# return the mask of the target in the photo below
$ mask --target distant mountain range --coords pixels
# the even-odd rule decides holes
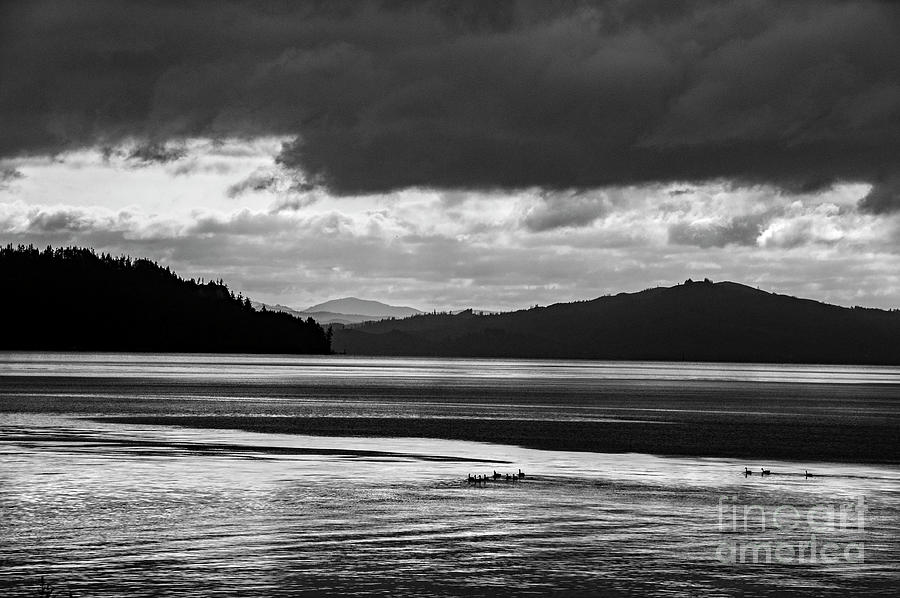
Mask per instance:
[[[333,347],[336,351],[362,355],[380,355],[664,360],[809,363],[900,364],[900,312],[865,308],[848,308],[767,292],[733,282],[714,283],[707,281],[608,296],[582,302],[564,303],[501,314],[478,315],[469,310],[456,314],[422,314],[400,320],[373,322],[335,331]]]
[[[466,311],[425,314],[416,309],[347,297],[296,310],[280,305],[266,306],[264,313],[222,283],[189,281],[148,260],[102,255],[78,247],[44,248],[0,246],[0,277],[6,284],[0,298],[0,349],[326,353],[332,350],[360,355],[380,355],[809,363],[880,364],[900,365],[900,310],[849,308],[759,290],[733,282],[687,281],[683,284],[499,314]],[[332,335],[319,325],[336,324]]]
[[[369,321],[375,321],[392,318],[404,318],[424,313],[414,308],[390,305],[377,301],[358,299],[353,296],[329,301],[312,306],[303,310],[298,310],[278,304],[270,305],[259,303],[254,303],[255,308],[260,309],[264,306],[269,310],[285,312],[298,317],[304,318],[311,317],[321,324],[356,324]]]

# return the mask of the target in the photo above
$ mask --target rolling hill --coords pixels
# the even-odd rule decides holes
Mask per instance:
[[[323,324],[334,324],[345,325],[394,318],[403,318],[423,313],[415,308],[390,305],[376,301],[348,297],[329,301],[312,306],[304,310],[298,310],[278,304],[274,305],[254,303],[254,307],[260,309],[264,306],[269,310],[288,313],[297,317],[305,318],[310,317]]]
[[[336,351],[362,355],[381,355],[658,360],[808,363],[900,364],[900,311],[840,307],[811,300],[770,293],[733,282],[714,283],[706,281],[608,296],[582,302],[564,303],[495,315],[477,315],[469,310],[458,314],[419,315],[401,320],[368,323],[335,331],[334,346]]]
[[[359,299],[354,297],[347,297],[318,304],[305,309],[304,313],[324,312],[338,314],[345,314],[363,316],[371,319],[402,318],[421,314],[421,311],[410,307],[390,305],[377,301]]]

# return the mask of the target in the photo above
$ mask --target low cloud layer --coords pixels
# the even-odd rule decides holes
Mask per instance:
[[[860,213],[853,204],[867,189],[863,186],[845,186],[822,194],[786,195],[769,188],[736,191],[712,184],[672,194],[670,189],[625,188],[587,194],[531,192],[505,198],[472,194],[448,203],[441,192],[406,192],[387,198],[342,198],[256,193],[257,207],[241,207],[226,199],[220,205],[176,214],[135,206],[125,209],[89,205],[37,204],[19,200],[0,202],[0,242],[90,246],[103,251],[155,258],[188,277],[224,278],[236,289],[258,300],[300,307],[340,296],[354,295],[429,308],[509,309],[676,283],[689,277],[735,280],[767,289],[850,305],[896,307],[900,289],[900,218]],[[170,166],[159,165],[137,171],[143,176]],[[183,176],[171,176],[172,185],[189,185]],[[560,212],[563,219],[547,219]]]
[[[899,210],[897,150],[900,146],[900,6],[887,2],[802,1],[630,2],[611,1],[389,2],[171,2],[99,0],[76,4],[60,1],[4,3],[0,13],[0,155],[49,154],[80,147],[138,143],[137,161],[177,160],[179,143],[186,138],[253,138],[265,135],[288,137],[278,159],[281,165],[338,194],[384,192],[416,186],[449,189],[592,189],[654,182],[720,180],[806,191],[844,180],[875,184],[860,207],[876,215]],[[595,212],[574,196],[576,207],[563,207],[557,221],[591,219]],[[675,228],[674,235],[705,235],[712,246],[740,232],[706,233]],[[536,213],[530,224],[537,231],[559,224]]]
[[[693,222],[682,221],[671,225],[668,230],[669,241],[675,244],[698,246],[702,248],[713,247],[724,247],[731,244],[749,246],[756,245],[763,227],[762,219],[753,217],[738,217],[723,222],[704,220]]]
[[[589,226],[604,214],[608,209],[609,202],[605,194],[557,193],[549,193],[542,196],[541,200],[527,212],[523,220],[525,227],[532,232],[538,232],[560,228]]]

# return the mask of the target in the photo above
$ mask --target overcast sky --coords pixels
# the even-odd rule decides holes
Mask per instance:
[[[8,2],[0,6],[0,243],[83,244],[103,251],[155,258],[187,277],[219,278],[257,300],[300,307],[348,294],[423,308],[509,309],[678,283],[688,277],[733,280],[771,290],[843,304],[900,308],[900,5],[884,2],[482,2],[110,2]]]

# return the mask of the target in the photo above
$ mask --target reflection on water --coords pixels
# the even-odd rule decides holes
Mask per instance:
[[[496,444],[427,439],[315,437],[96,422],[71,415],[23,412],[0,414],[0,594],[32,597],[41,575],[76,596],[165,595],[271,596],[326,592],[441,595],[546,593],[743,594],[880,592],[889,596],[900,579],[896,567],[900,553],[900,472],[896,466],[784,462],[750,463],[735,460],[543,451]],[[820,542],[864,543],[864,563],[726,563],[717,557],[717,549],[729,541],[773,541],[795,546],[817,533]],[[802,522],[793,529],[766,527],[765,531],[743,533],[721,526],[722,499],[726,504],[759,505],[768,515],[781,504],[796,508]],[[864,495],[867,509],[864,530],[813,530],[805,518],[815,505],[851,503]],[[497,482],[474,488],[465,482],[465,475],[515,472],[521,467],[527,475],[520,483]],[[88,373],[142,367],[134,356],[115,356],[113,365],[99,366],[105,357],[94,357]],[[185,363],[153,357],[142,375],[151,378]],[[744,466],[771,468],[772,476],[741,476]],[[256,377],[266,378],[253,364],[265,358],[236,359]],[[853,369],[840,376],[867,376]]]
[[[481,378],[547,381],[598,379],[622,379],[639,381],[690,380],[720,380],[754,382],[774,382],[900,384],[900,368],[889,366],[866,366],[679,362],[619,362],[609,361],[508,359],[352,357],[177,354],[0,352],[0,374],[56,376],[172,377],[182,379],[249,380],[258,379],[271,383],[319,378],[326,375],[346,379],[354,378],[423,381],[440,380],[446,382],[455,380],[470,383]]]
[[[108,425],[54,416],[22,415],[0,418],[2,442],[2,504],[4,535],[0,542],[1,582],[12,596],[45,574],[79,595],[197,595],[275,595],[300,590],[372,592],[463,593],[473,586],[477,593],[559,589],[585,591],[608,589],[674,594],[719,589],[843,591],[860,585],[887,590],[898,578],[887,567],[898,559],[900,471],[884,467],[814,464],[816,478],[806,479],[796,463],[771,463],[772,477],[740,476],[744,463],[721,460],[537,451],[497,445],[415,439],[330,438]],[[718,526],[718,498],[739,495],[741,504],[792,505],[802,510],[821,502],[844,502],[864,494],[871,512],[864,534],[866,563],[854,566],[721,564],[715,550],[724,537]],[[517,485],[501,481],[477,488],[465,484],[466,473],[513,472],[525,467],[527,477]],[[803,529],[781,535],[788,541],[802,541],[810,532]]]

